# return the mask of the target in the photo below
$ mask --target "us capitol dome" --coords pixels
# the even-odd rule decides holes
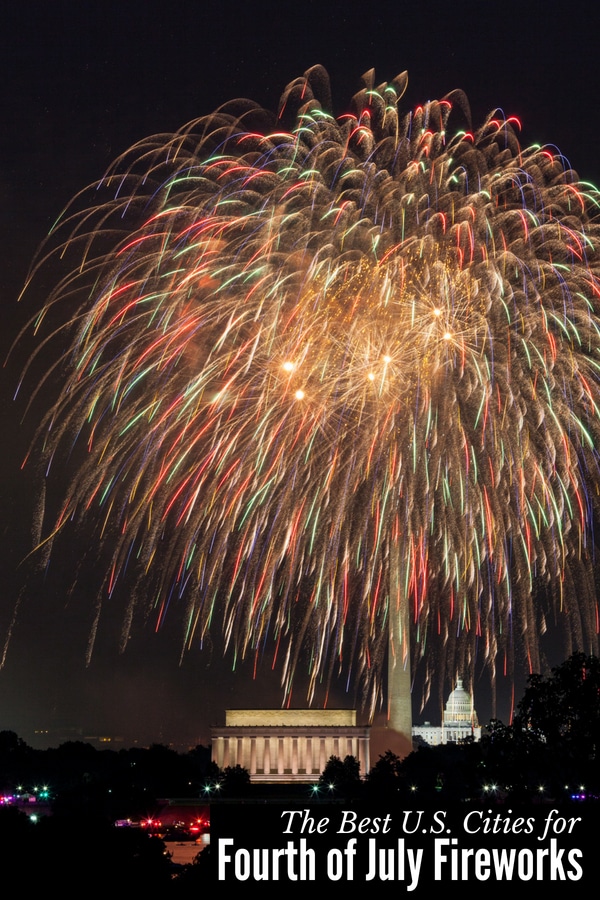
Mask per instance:
[[[457,678],[456,685],[448,698],[443,715],[441,726],[433,726],[427,722],[423,725],[413,726],[412,732],[413,738],[420,738],[432,746],[445,743],[456,743],[471,737],[478,742],[481,737],[481,729],[474,706],[472,695],[464,688],[462,678]]]

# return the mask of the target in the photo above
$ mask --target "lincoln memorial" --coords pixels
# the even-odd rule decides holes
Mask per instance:
[[[212,759],[221,768],[240,765],[249,771],[253,782],[312,782],[317,781],[331,755],[344,758],[349,755],[359,759],[361,774],[366,774],[370,769],[369,746],[369,726],[356,726],[356,710],[323,710],[290,709],[280,710],[244,709],[240,710],[226,710],[226,726],[212,728]]]

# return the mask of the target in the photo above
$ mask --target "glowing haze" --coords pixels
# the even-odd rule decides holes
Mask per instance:
[[[57,346],[61,391],[42,423],[34,450],[58,481],[74,443],[81,446],[61,511],[46,511],[41,540],[48,551],[73,520],[111,550],[112,562],[99,591],[103,595],[137,584],[123,621],[124,643],[136,612],[183,616],[186,647],[203,640],[209,628],[221,628],[235,656],[276,657],[289,700],[299,660],[308,661],[309,695],[339,667],[364,685],[371,710],[380,694],[381,662],[403,605],[409,604],[413,651],[432,670],[469,672],[477,652],[493,666],[512,666],[517,647],[537,666],[538,639],[552,607],[567,637],[567,647],[596,641],[597,613],[592,574],[592,525],[598,501],[600,416],[600,230],[597,191],[577,178],[554,147],[519,147],[517,122],[497,111],[470,134],[466,101],[459,91],[402,115],[398,108],[407,75],[376,87],[370,73],[347,114],[336,120],[329,111],[327,74],[317,66],[286,88],[277,119],[246,100],[229,104],[172,135],[158,135],[133,147],[62,215],[31,277],[63,257],[73,263],[35,322],[42,355]]]

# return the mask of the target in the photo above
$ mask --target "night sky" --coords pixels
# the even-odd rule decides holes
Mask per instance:
[[[150,134],[172,131],[234,97],[249,97],[273,110],[286,84],[319,62],[330,72],[335,114],[344,112],[365,71],[375,66],[378,84],[407,68],[410,79],[404,109],[462,87],[469,98],[474,126],[495,106],[523,121],[522,144],[555,143],[583,178],[600,184],[597,47],[600,12],[593,22],[588,2],[425,3],[287,2],[222,3],[215,0],[181,0],[176,5],[135,0],[9,2],[0,11],[0,201],[2,321],[0,355],[4,361],[19,331],[41,305],[50,283],[42,278],[18,305],[17,298],[36,250],[71,196],[101,176],[118,153]],[[229,659],[223,662],[217,627],[210,647],[190,652],[180,663],[180,622],[172,621],[156,636],[152,623],[137,628],[126,654],[119,656],[117,648],[123,603],[106,606],[92,663],[86,668],[85,658],[97,587],[92,569],[79,567],[86,541],[59,549],[43,577],[28,557],[39,484],[34,463],[20,469],[43,405],[43,398],[26,414],[27,397],[12,398],[23,366],[34,344],[26,337],[10,355],[1,376],[2,462],[0,469],[1,550],[0,641],[11,631],[4,668],[0,672],[0,729],[12,729],[32,743],[34,730],[81,728],[84,735],[123,735],[127,743],[155,741],[184,745],[208,741],[209,724],[221,720],[225,706],[277,706],[281,699],[277,678],[266,664],[255,682],[245,668],[232,676]],[[492,715],[485,675],[476,685],[476,701],[482,720]],[[545,647],[552,665],[563,659],[555,628]],[[498,715],[508,718],[508,682],[501,683]],[[330,703],[344,705],[355,700],[336,684]],[[426,716],[437,721],[439,706],[431,703]],[[517,697],[525,679],[517,678]]]

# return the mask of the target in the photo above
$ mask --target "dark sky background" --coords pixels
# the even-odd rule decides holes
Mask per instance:
[[[408,69],[410,79],[405,108],[462,87],[470,99],[474,125],[497,105],[523,122],[522,143],[556,143],[584,179],[600,183],[598,39],[599,13],[589,13],[595,5],[575,0],[570,3],[387,2],[236,2],[180,0],[177,4],[132,1],[6,0],[0,13],[0,355],[3,360],[21,327],[42,303],[48,284],[42,278],[19,305],[16,301],[36,249],[72,195],[100,176],[115,157],[147,134],[172,131],[232,98],[246,96],[274,109],[285,85],[313,64],[322,63],[331,75],[335,113],[344,112],[363,72],[374,66],[380,82]],[[225,706],[280,705],[277,679],[266,666],[256,682],[244,668],[234,676],[223,661],[217,633],[212,647],[192,652],[180,663],[178,622],[155,635],[153,628],[139,629],[123,657],[116,652],[122,605],[107,609],[93,661],[85,667],[85,651],[96,598],[91,577],[78,581],[79,546],[61,547],[44,579],[35,574],[28,559],[37,490],[34,467],[19,468],[35,428],[35,410],[21,423],[27,400],[12,401],[26,349],[21,344],[1,372],[0,563],[0,640],[12,628],[5,664],[0,673],[0,729],[11,728],[32,742],[34,729],[82,728],[84,734],[122,734],[127,741],[207,742],[210,724],[221,720]],[[486,677],[475,684],[480,719],[488,719],[491,713]],[[563,659],[555,628],[546,646],[551,665]],[[498,714],[508,719],[509,679],[500,684]],[[353,702],[336,688],[331,705]],[[426,717],[438,720],[438,705],[428,708]],[[523,672],[516,678],[517,699],[524,683]]]

